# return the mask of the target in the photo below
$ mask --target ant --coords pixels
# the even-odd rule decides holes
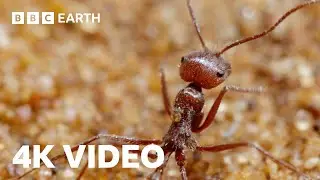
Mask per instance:
[[[258,39],[266,35],[276,28],[280,23],[290,15],[300,9],[313,4],[320,3],[320,0],[313,0],[307,1],[296,6],[289,10],[284,14],[268,29],[258,34],[242,39],[235,41],[216,52],[210,51],[207,47],[200,33],[200,29],[197,23],[191,4],[191,0],[186,0],[189,13],[194,27],[203,49],[199,51],[192,52],[181,58],[180,71],[180,76],[184,81],[189,82],[188,86],[179,91],[176,97],[172,109],[169,99],[165,77],[163,69],[160,69],[161,85],[163,101],[166,113],[170,116],[172,123],[169,129],[162,140],[151,139],[151,140],[114,135],[104,134],[99,134],[73,147],[72,152],[77,151],[80,145],[87,145],[99,139],[103,138],[111,142],[116,145],[130,144],[135,145],[145,145],[154,144],[161,145],[164,152],[165,158],[163,164],[154,170],[148,177],[148,179],[157,179],[161,178],[165,167],[172,153],[175,153],[175,159],[180,171],[182,180],[187,180],[187,173],[185,167],[185,150],[197,151],[218,152],[233,149],[240,147],[247,147],[254,148],[264,156],[270,159],[277,164],[291,170],[303,178],[308,176],[289,163],[276,158],[258,145],[248,142],[243,142],[227,144],[207,146],[200,146],[197,141],[192,135],[204,131],[214,121],[216,113],[225,94],[230,91],[245,93],[260,93],[264,92],[264,88],[243,88],[235,86],[224,86],[212,106],[206,118],[203,120],[204,115],[203,110],[205,101],[202,89],[211,89],[216,87],[225,81],[231,73],[231,66],[229,62],[224,59],[221,55],[230,49],[234,47],[253,40]],[[65,158],[67,155],[61,154],[52,158],[51,161],[53,162],[61,158]],[[85,172],[88,162],[85,165],[81,170],[77,178],[80,179]],[[36,169],[32,169],[17,178],[21,179]],[[156,154],[149,154],[149,158],[156,158]]]

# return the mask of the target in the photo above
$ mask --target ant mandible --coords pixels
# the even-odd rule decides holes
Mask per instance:
[[[258,34],[233,42],[216,52],[210,51],[207,47],[200,33],[200,29],[197,23],[191,4],[191,0],[186,0],[188,9],[190,15],[198,37],[201,43],[203,50],[193,52],[181,58],[180,73],[180,77],[185,81],[190,83],[187,87],[183,88],[177,95],[175,99],[173,108],[171,108],[165,79],[165,75],[162,69],[160,71],[163,102],[167,114],[171,117],[172,123],[168,131],[164,136],[162,140],[147,140],[115,135],[99,134],[73,147],[72,152],[77,151],[80,145],[87,145],[99,139],[103,138],[117,145],[129,144],[136,145],[141,145],[156,144],[161,145],[164,152],[165,158],[163,163],[160,167],[156,168],[154,172],[147,177],[150,179],[156,179],[161,178],[164,169],[172,153],[175,153],[175,159],[180,171],[182,180],[186,180],[187,176],[185,166],[185,150],[198,151],[218,152],[232,149],[240,147],[250,147],[255,149],[264,156],[270,159],[277,164],[291,170],[301,176],[308,177],[294,166],[284,161],[277,159],[268,152],[257,145],[249,142],[243,142],[209,146],[200,146],[192,135],[194,133],[198,133],[204,130],[213,122],[218,109],[223,98],[226,92],[231,91],[249,93],[259,93],[263,92],[263,88],[242,88],[234,86],[224,86],[212,106],[205,120],[203,120],[204,115],[203,110],[205,100],[202,92],[202,88],[207,89],[211,89],[216,87],[226,80],[231,73],[231,66],[229,62],[224,59],[221,55],[228,50],[239,45],[262,37],[266,35],[276,28],[281,22],[291,14],[302,8],[313,4],[320,3],[320,0],[311,0],[298,5],[288,11],[278,19],[278,21],[268,29]],[[66,158],[65,154],[61,154],[51,159],[52,163],[61,158]],[[87,167],[87,162],[79,174],[77,179],[81,178]],[[19,177],[21,179],[36,169],[32,169]],[[150,158],[155,158],[156,154],[150,154]]]

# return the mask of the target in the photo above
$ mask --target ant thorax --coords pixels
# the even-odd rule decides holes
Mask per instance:
[[[194,151],[198,144],[195,139],[192,135],[192,131],[191,129],[192,123],[201,113],[202,109],[204,105],[204,96],[202,92],[202,89],[193,83],[191,83],[186,87],[179,92],[175,100],[172,116],[172,123],[166,135],[163,139],[163,146],[173,151],[180,150],[187,148]]]

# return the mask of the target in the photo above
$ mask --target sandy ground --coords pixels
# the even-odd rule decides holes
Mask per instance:
[[[0,179],[6,179],[14,175],[22,174],[26,169],[11,164],[12,158],[22,144],[52,144],[56,145],[50,156],[61,153],[63,144],[77,144],[98,133],[106,133],[145,138],[154,138],[161,139],[170,124],[170,119],[165,113],[162,102],[160,89],[159,68],[163,67],[166,73],[170,96],[172,103],[178,91],[188,84],[180,79],[178,66],[182,56],[193,50],[200,50],[201,46],[194,31],[184,0],[128,0],[63,1],[1,0],[0,15]],[[232,64],[232,73],[225,83],[214,89],[204,91],[206,99],[205,110],[206,114],[224,84],[252,87],[265,86],[269,92],[259,95],[228,92],[222,103],[215,121],[210,127],[197,136],[201,145],[215,145],[223,143],[245,141],[257,143],[278,158],[291,163],[315,179],[320,179],[320,12],[320,4],[300,11],[289,18],[270,35],[262,39],[236,47],[222,56]],[[193,2],[194,10],[202,29],[202,34],[209,48],[217,51],[228,42],[259,32],[268,27],[287,10],[302,1],[294,0],[199,0]],[[257,151],[247,148],[241,148],[236,150],[219,153],[204,153],[195,158],[188,152],[187,165],[189,179],[298,179],[294,173],[262,157]],[[11,11],[100,12],[101,16],[101,24],[11,25]],[[86,172],[82,179],[142,179],[152,171],[142,166],[138,169],[121,169],[120,165],[112,169],[91,169]],[[54,171],[43,168],[24,179],[74,179],[81,169],[72,169],[62,160]],[[164,174],[165,179],[180,179],[180,174],[172,157]]]

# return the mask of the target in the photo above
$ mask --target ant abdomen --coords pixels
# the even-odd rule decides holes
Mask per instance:
[[[218,56],[214,53],[207,51],[202,52],[198,50],[197,52],[193,52],[186,56],[182,57],[181,61],[180,70],[180,76],[184,81],[188,82],[192,82],[194,83],[202,88],[209,89],[213,88],[224,82],[226,78],[230,75],[231,71],[231,65],[220,56]]]

